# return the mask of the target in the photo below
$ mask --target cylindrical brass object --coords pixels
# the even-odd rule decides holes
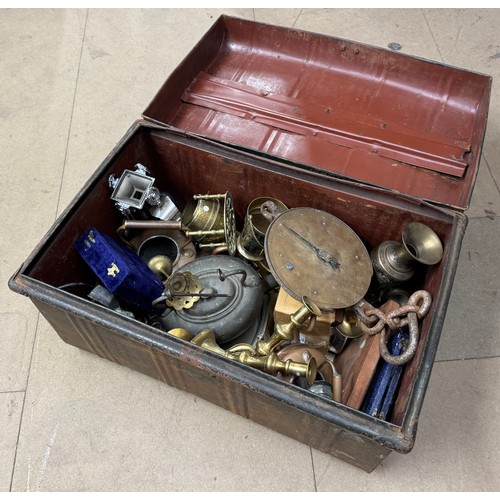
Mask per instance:
[[[185,233],[196,240],[201,248],[227,245],[229,255],[234,255],[236,251],[236,234],[233,201],[230,191],[223,194],[203,195],[195,195],[188,203],[182,214],[181,219],[184,226],[189,230]]]
[[[209,218],[205,221],[205,226],[210,227],[206,229],[191,229],[193,221],[189,219],[187,224],[183,224],[182,220],[175,221],[169,220],[171,221],[152,220],[142,221],[141,220],[125,221],[122,226],[120,226],[119,231],[123,231],[129,229],[155,229],[180,230],[184,230],[187,236],[192,237],[200,242],[205,236],[207,240],[213,239],[207,237],[214,237],[217,241],[219,236],[224,236],[225,232],[224,228],[213,228],[214,220],[207,216]],[[204,227],[203,223],[199,223],[200,226]],[[194,222],[200,222],[197,218]],[[198,224],[193,227],[197,228]]]
[[[332,363],[327,358],[325,354],[320,350],[305,344],[288,344],[276,353],[282,361],[290,360],[294,362],[304,363],[308,363],[312,357],[314,358],[317,366],[317,370],[322,379],[326,380],[328,383],[333,384],[334,375],[335,371]],[[287,378],[283,376],[281,378],[289,382],[293,382],[294,379],[293,375]]]
[[[130,240],[130,236],[126,234],[128,230],[151,230],[155,231],[174,230],[178,230],[182,229],[182,225],[181,221],[146,220],[125,220],[122,225],[117,228],[117,234],[118,236],[124,244],[135,252],[138,250],[137,246]]]
[[[432,265],[437,264],[441,260],[443,253],[443,249],[442,242],[434,231],[429,227],[421,223],[414,222],[405,226],[402,233],[402,241],[406,251],[410,254],[413,259],[425,265]]]
[[[188,230],[186,231],[186,235],[195,239],[199,239],[202,240],[198,237],[203,236],[222,236],[226,233],[224,229],[218,229],[216,230],[202,230],[194,231]],[[216,246],[218,244],[226,244],[222,242],[223,243],[213,243],[212,246]],[[208,244],[204,245],[207,246],[211,246]]]
[[[313,316],[317,316],[321,315],[321,311],[315,303],[309,298],[309,297],[305,296],[301,299],[304,305],[297,310],[297,311],[290,316],[290,322],[296,327],[303,325],[307,320]]]
[[[216,242],[221,239],[215,238],[216,234],[209,235],[209,232],[224,229],[224,216],[222,199],[225,195],[195,195],[188,203],[182,214],[182,219],[183,223],[193,234],[198,241]]]
[[[333,397],[334,401],[341,402],[342,398],[342,376],[338,372],[333,374]]]
[[[182,222],[170,220],[171,221],[153,220],[128,220],[123,223],[118,230],[137,229],[161,229],[178,230],[183,229]]]
[[[239,252],[245,259],[256,262],[262,261],[265,258],[264,253],[264,245],[265,235],[269,226],[273,220],[289,208],[277,199],[265,197],[260,197],[251,201],[247,208],[247,210],[242,231],[237,240],[237,247]]]
[[[258,342],[256,347],[259,354],[263,356],[266,356],[270,354],[281,344],[286,341],[292,341],[298,329],[312,317],[321,315],[321,312],[317,305],[309,298],[305,296],[302,299],[303,305],[294,313],[290,317],[290,321],[287,323],[277,323],[275,327],[275,331],[268,340],[262,340]]]

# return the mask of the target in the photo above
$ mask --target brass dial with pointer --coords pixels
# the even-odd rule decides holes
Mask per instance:
[[[340,266],[340,262],[339,264],[328,251],[322,248],[319,248],[306,239],[293,229],[283,223],[283,225],[286,229],[296,236],[312,249],[316,253],[317,257],[328,265],[329,265],[335,270],[339,270]]]
[[[266,259],[274,276],[287,293],[298,300],[305,295],[311,297],[321,310],[330,311],[352,306],[366,295],[371,280],[373,269],[368,252],[359,237],[346,223],[326,212],[311,208],[296,208],[286,212],[273,221],[266,234],[265,245]]]

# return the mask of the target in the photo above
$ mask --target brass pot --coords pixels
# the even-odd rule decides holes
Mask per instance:
[[[220,235],[216,234],[206,234],[206,232],[218,231],[224,229],[224,204],[222,198],[211,198],[198,195],[190,199],[182,214],[182,223],[191,231],[199,231],[204,233],[193,238],[199,242],[211,243],[220,241]]]

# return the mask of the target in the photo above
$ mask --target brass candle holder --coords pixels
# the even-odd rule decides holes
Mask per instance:
[[[321,315],[321,311],[317,305],[307,296],[303,296],[302,299],[303,305],[294,313],[290,317],[289,323],[277,323],[274,332],[268,340],[262,340],[257,343],[256,349],[258,354],[262,356],[266,356],[271,354],[274,351],[283,343],[292,341],[301,326],[305,324],[308,320],[317,316]]]
[[[212,329],[206,328],[196,335],[191,341],[192,343],[228,358],[268,373],[275,375],[279,373],[304,377],[308,385],[312,384],[316,378],[317,372],[317,364],[315,359],[311,358],[308,362],[302,363],[289,360],[281,361],[276,353],[271,353],[266,356],[260,356],[256,353],[252,346],[245,344],[240,344],[229,350],[222,349],[217,343],[215,339],[215,335]],[[182,330],[183,336],[185,331]]]
[[[376,278],[381,285],[388,285],[394,283],[404,282],[410,279],[413,275],[415,271],[415,266],[417,262],[427,265],[432,265],[437,264],[441,260],[443,253],[443,246],[441,241],[435,232],[429,227],[422,223],[414,222],[405,226],[402,232],[402,243],[390,240],[384,242],[374,249],[371,253],[371,258]]]

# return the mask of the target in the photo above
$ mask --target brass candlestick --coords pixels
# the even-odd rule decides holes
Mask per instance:
[[[257,343],[257,351],[260,356],[269,356],[280,345],[286,341],[292,341],[299,328],[307,322],[311,318],[321,315],[321,311],[317,305],[307,296],[303,296],[302,299],[303,305],[294,313],[290,317],[290,321],[287,323],[277,323],[275,327],[275,331],[267,341],[262,340]]]
[[[279,372],[288,375],[292,375],[304,377],[309,385],[313,383],[316,378],[317,372],[317,365],[316,361],[313,357],[307,363],[294,362],[290,360],[285,361],[281,361],[275,352],[265,356],[258,356],[250,345],[238,344],[238,350],[224,350],[216,343],[214,331],[206,327],[190,341],[194,344],[224,356],[273,375]]]
[[[432,265],[436,264],[441,260],[443,253],[443,246],[441,241],[435,232],[429,227],[421,223],[414,222],[405,226],[402,233],[402,243],[390,240],[384,242],[374,249],[371,254],[372,263],[377,280],[382,285],[388,285],[409,280],[413,275],[415,271],[415,266],[417,262],[426,265]]]

